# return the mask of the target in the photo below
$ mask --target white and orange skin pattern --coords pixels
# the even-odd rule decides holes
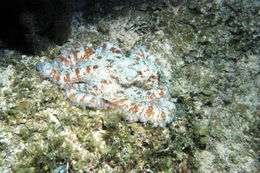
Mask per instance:
[[[101,47],[94,50],[82,48],[74,52],[71,49],[63,50],[59,56],[51,62],[44,62],[38,66],[38,70],[42,77],[48,78],[65,90],[66,97],[75,105],[103,109],[110,107],[122,109],[128,113],[127,119],[131,121],[151,122],[155,126],[159,126],[163,127],[174,119],[176,110],[175,104],[170,101],[169,83],[161,69],[160,63],[157,58],[142,48],[136,48],[131,51],[131,55],[127,57],[122,54],[121,49],[110,43],[104,42]]]

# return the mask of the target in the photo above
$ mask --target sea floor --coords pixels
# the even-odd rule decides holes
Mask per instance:
[[[206,172],[259,172],[259,133],[260,99],[260,80],[259,31],[260,7],[258,1],[191,1],[163,1],[148,2],[142,1],[134,3],[115,3],[104,9],[103,13],[89,14],[83,8],[73,15],[71,35],[65,44],[58,46],[53,44],[36,55],[25,55],[16,50],[4,49],[0,50],[0,172]],[[176,119],[164,128],[156,127],[149,123],[131,122],[125,120],[126,113],[111,109],[99,110],[73,106],[65,98],[61,89],[53,83],[40,77],[36,69],[37,65],[44,61],[50,61],[58,55],[60,50],[70,47],[77,48],[83,46],[95,49],[103,41],[107,41],[118,44],[127,56],[130,49],[136,46],[142,46],[152,52],[159,57],[166,76],[170,81],[172,99],[177,108]]]

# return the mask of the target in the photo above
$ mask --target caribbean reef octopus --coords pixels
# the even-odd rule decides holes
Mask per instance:
[[[126,57],[122,52],[120,48],[110,42],[105,42],[95,50],[83,48],[73,51],[69,49],[62,50],[60,55],[51,62],[42,62],[37,68],[41,76],[49,79],[61,87],[65,91],[65,95],[72,104],[79,106],[89,107],[99,109],[105,109],[110,107],[120,109],[128,113],[127,119],[130,121],[150,122],[157,126],[165,127],[167,123],[171,122],[175,117],[176,108],[174,103],[172,102],[169,90],[170,84],[162,70],[162,68],[158,58],[143,48],[135,48],[130,51],[130,56]]]

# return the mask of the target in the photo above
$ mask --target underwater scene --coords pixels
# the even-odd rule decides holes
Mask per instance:
[[[84,0],[10,0],[0,2],[0,173],[7,173],[46,173],[81,173],[104,172],[119,173],[123,172],[140,173],[213,173],[219,172],[244,173],[260,173],[260,2],[256,0]]]

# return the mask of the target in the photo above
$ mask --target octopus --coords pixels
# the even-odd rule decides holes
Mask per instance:
[[[130,121],[150,122],[155,126],[165,127],[169,123],[175,118],[176,108],[175,104],[171,101],[171,97],[169,89],[170,85],[169,81],[165,76],[158,58],[142,47],[131,50],[128,57],[124,55],[119,47],[109,42],[105,42],[99,47],[94,50],[81,47],[75,51],[70,48],[61,51],[60,55],[50,62],[44,62],[38,65],[37,69],[41,77],[46,78],[53,82],[63,89],[66,97],[73,105],[98,109],[105,109],[109,108],[120,109],[127,113],[126,119]]]

